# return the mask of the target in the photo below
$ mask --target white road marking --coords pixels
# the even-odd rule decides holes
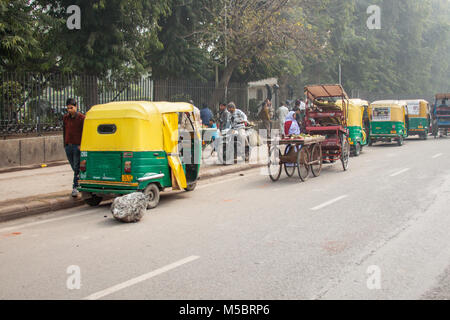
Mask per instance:
[[[147,280],[163,273],[169,271],[187,263],[191,262],[200,258],[199,256],[191,256],[173,263],[153,271],[142,275],[124,282],[111,287],[101,291],[94,293],[82,299],[86,300],[96,300],[136,284]]]
[[[435,159],[440,157],[444,154],[440,153],[435,155],[431,158]]]
[[[63,220],[76,217],[79,217],[91,214],[92,216],[92,209],[88,212],[82,213],[78,213],[61,217],[43,220],[41,221],[27,223],[23,224],[15,225],[13,226],[0,229],[0,233],[7,231],[13,230],[17,230],[25,228],[42,224],[57,221]]]
[[[339,201],[344,199],[348,197],[348,195],[344,195],[337,198],[331,200],[313,208],[311,208],[311,210],[316,211],[328,206]]]
[[[402,170],[397,172],[390,175],[390,177],[394,177],[404,173],[412,169],[409,168],[406,168]]]

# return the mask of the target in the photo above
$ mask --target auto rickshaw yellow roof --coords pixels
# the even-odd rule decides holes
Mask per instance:
[[[356,99],[351,99],[349,100],[350,102],[351,103],[363,105],[367,105],[371,104],[366,100],[358,99],[354,98]]]
[[[378,100],[380,101],[375,101],[370,104],[373,105],[383,105],[396,106],[400,108],[406,105],[406,101],[398,100]]]
[[[428,101],[427,101],[423,99],[413,99],[409,100],[405,100],[406,102],[407,103],[411,103],[424,102],[428,104]]]
[[[190,103],[176,102],[160,102],[138,101],[124,101],[122,102],[112,102],[105,104],[93,106],[86,115],[91,119],[118,118],[134,118],[138,119],[149,120],[151,115],[160,114],[179,112],[193,112],[193,107]]]

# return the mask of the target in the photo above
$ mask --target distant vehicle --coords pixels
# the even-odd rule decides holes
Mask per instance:
[[[364,146],[368,145],[368,136],[369,128],[365,126],[364,115],[367,114],[367,110],[369,105],[369,101],[358,99],[349,99],[348,118],[349,141],[351,148],[351,154],[354,156],[359,156]],[[340,104],[340,100],[335,103]]]
[[[404,145],[404,140],[408,135],[408,110],[406,101],[388,100],[383,100],[381,101],[376,101],[370,104],[369,109],[370,130],[369,145],[370,146],[379,141],[388,142],[396,141],[399,146]]]
[[[423,140],[427,139],[430,131],[431,118],[430,111],[429,103],[424,100],[406,100],[408,112],[409,127],[408,128],[408,136],[413,136],[417,135]]]
[[[432,125],[433,135],[436,139],[439,136],[447,136],[450,129],[450,107],[449,105],[450,93],[446,93],[444,94],[437,94],[432,114],[433,116]]]

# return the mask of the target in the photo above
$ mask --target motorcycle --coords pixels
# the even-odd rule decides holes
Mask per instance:
[[[244,134],[240,134],[242,130],[233,128],[222,130],[218,142],[218,162],[224,165],[236,163],[240,156],[245,162],[249,162],[251,150],[251,138],[254,134],[254,130],[252,125],[247,124],[244,128]]]

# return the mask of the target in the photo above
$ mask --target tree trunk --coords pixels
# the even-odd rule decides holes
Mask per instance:
[[[224,101],[224,103],[227,103],[225,95],[225,89],[228,85],[232,75],[234,71],[238,66],[240,62],[233,60],[231,60],[228,64],[223,73],[218,86],[215,89],[211,98],[210,101],[209,105],[212,107],[217,108],[219,102]]]
[[[98,104],[99,102],[98,85],[98,80],[96,76],[87,76],[84,81],[83,92],[83,98],[84,104],[86,108],[86,113],[93,106]]]
[[[288,92],[289,76],[287,75],[280,75],[279,78],[279,87],[280,87],[278,92],[279,94],[279,101],[280,105],[286,101],[287,99],[288,101]]]

